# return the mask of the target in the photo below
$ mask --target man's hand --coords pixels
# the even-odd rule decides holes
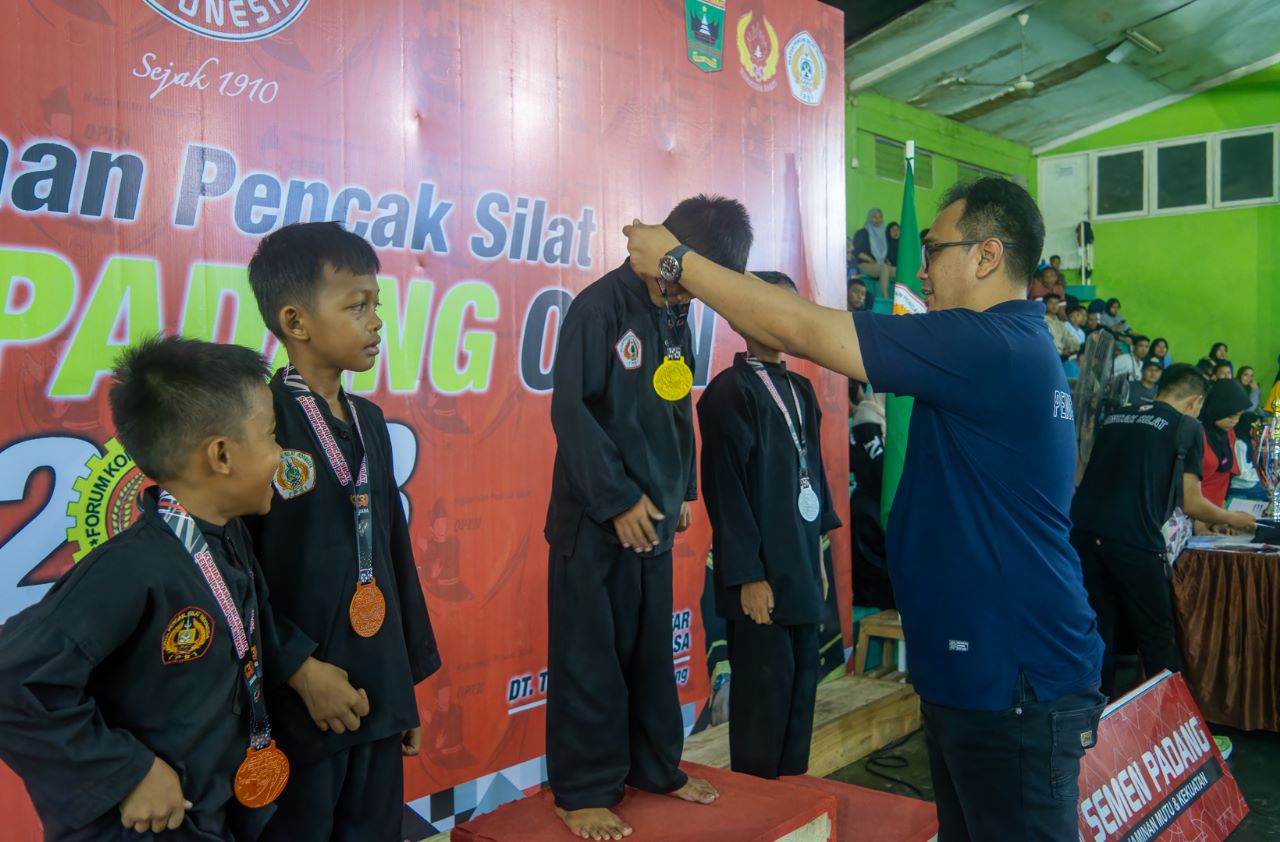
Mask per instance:
[[[623,546],[641,552],[650,550],[657,546],[658,540],[653,521],[665,520],[665,515],[657,508],[647,496],[642,494],[641,498],[632,506],[612,519],[616,534]]]
[[[745,584],[741,586],[741,603],[744,613],[758,624],[772,624],[771,614],[774,608],[774,598],[772,590],[768,582],[764,580]]]
[[[692,525],[692,516],[690,503],[685,501],[681,503],[680,512],[676,531],[681,532],[685,531]]]
[[[332,731],[338,734],[358,730],[361,718],[369,713],[369,701],[364,690],[354,688],[347,679],[348,674],[345,670],[309,656],[296,673],[288,680],[288,684],[298,693],[317,727],[322,731]]]
[[[120,803],[121,824],[140,833],[159,833],[166,830],[175,830],[182,825],[186,812],[194,806],[185,799],[178,775],[170,766],[157,756],[147,774]]]
[[[422,735],[422,726],[416,726],[416,727],[403,731],[401,737],[402,754],[405,756],[416,756],[420,751]]]
[[[632,268],[641,278],[652,279],[658,277],[659,261],[666,253],[680,244],[678,239],[662,225],[644,225],[637,218],[632,224],[624,227],[623,233],[628,239],[628,251]]]

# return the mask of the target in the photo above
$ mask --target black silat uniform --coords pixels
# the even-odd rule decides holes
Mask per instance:
[[[549,780],[558,805],[565,809],[612,806],[622,798],[625,783],[650,792],[668,792],[682,787],[687,778],[678,768],[684,736],[671,653],[672,544],[682,502],[697,498],[692,399],[667,402],[654,391],[653,374],[664,358],[665,313],[651,302],[644,282],[625,264],[584,289],[573,302],[561,327],[553,375],[552,422],[558,444],[545,534],[549,544],[549,676],[546,744]],[[640,553],[621,547],[610,520],[636,503],[644,493],[666,516],[655,524],[660,543],[652,552]],[[679,325],[674,334],[687,364],[694,365],[689,330]]]
[[[275,807],[251,810],[240,805],[233,796],[233,780],[250,740],[248,697],[228,622],[191,555],[156,512],[156,489],[145,492],[140,520],[106,542],[61,578],[39,603],[8,620],[0,634],[0,755],[22,778],[51,840],[133,840],[154,838],[122,827],[118,805],[146,775],[157,755],[178,773],[186,799],[194,805],[180,828],[154,837],[173,841],[255,839]],[[221,528],[195,518],[243,621],[251,591],[256,592],[256,627],[245,629],[262,648],[264,679],[268,689],[286,678],[274,665],[283,657],[307,656],[310,646],[304,641],[281,641],[271,616],[267,585],[254,559],[244,525],[236,519]]]
[[[714,574],[717,612],[728,621],[727,635],[732,676],[729,704],[731,768],[768,779],[807,772],[819,665],[819,631],[824,605],[820,575],[822,534],[842,525],[833,508],[820,450],[820,408],[809,380],[786,370],[785,363],[755,362],[769,379],[793,420],[802,416],[808,474],[820,506],[816,520],[804,521],[796,502],[801,490],[798,453],[784,415],[745,354],[739,353],[731,367],[716,375],[697,404],[702,439],[702,482],[713,533]],[[741,585],[766,580],[774,594],[773,624],[756,624],[741,607]]]
[[[351,491],[338,483],[301,407],[278,371],[271,382],[283,466],[291,466],[276,475],[277,494],[268,515],[246,519],[265,577],[277,596],[273,602],[278,624],[296,627],[299,637],[315,642],[315,657],[346,670],[352,686],[366,690],[371,708],[357,731],[339,735],[317,729],[298,694],[286,687],[269,698],[272,722],[293,766],[290,782],[264,835],[269,839],[398,839],[403,808],[403,772],[399,733],[420,724],[413,687],[439,669],[440,659],[417,573],[407,523],[392,470],[390,439],[381,409],[366,399],[350,396],[368,452],[372,515],[372,561],[375,580],[387,602],[383,626],[369,639],[358,636],[349,622],[348,608],[357,584],[358,562]],[[314,395],[320,414],[354,475],[360,463],[362,443],[354,428],[333,416],[325,399]],[[280,665],[284,675],[293,675],[303,658]]]

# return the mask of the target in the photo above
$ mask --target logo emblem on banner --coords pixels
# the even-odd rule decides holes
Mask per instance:
[[[104,455],[88,460],[89,475],[76,480],[72,486],[78,495],[67,505],[67,513],[72,522],[67,531],[67,540],[79,546],[73,553],[74,561],[79,562],[100,544],[129,527],[140,515],[138,499],[146,478],[114,437],[106,443]]]
[[[802,31],[793,37],[788,43],[785,51],[786,69],[792,95],[802,103],[813,106],[819,105],[825,88],[826,70],[825,59],[817,42],[807,31]]]
[[[297,497],[314,489],[316,480],[316,473],[313,457],[304,451],[289,449],[281,451],[280,462],[272,482],[281,498],[287,500]]]
[[[725,0],[685,0],[685,19],[686,39],[689,61],[705,72],[714,72],[723,69],[723,37]]]
[[[640,368],[642,361],[642,344],[633,330],[628,330],[619,340],[614,348],[625,370],[634,370]]]
[[[268,38],[284,30],[296,20],[308,4],[310,0],[247,0],[239,3],[220,0],[143,0],[146,4],[163,17],[189,31],[213,39],[225,41],[250,41]]]
[[[192,606],[179,611],[170,620],[163,635],[161,656],[163,664],[168,665],[196,660],[202,657],[209,650],[213,637],[213,625],[210,615],[202,609]]]
[[[776,74],[779,57],[779,45],[776,30],[762,13],[757,17],[752,11],[740,16],[737,26],[737,41],[742,75],[749,85],[759,91],[771,91],[777,86]]]

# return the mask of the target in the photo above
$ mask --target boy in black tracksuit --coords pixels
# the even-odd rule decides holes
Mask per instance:
[[[307,675],[289,682],[298,692],[273,695],[271,712],[283,722],[279,738],[294,763],[293,779],[263,837],[282,840],[399,840],[403,809],[403,756],[418,754],[422,734],[413,688],[439,668],[440,660],[419,581],[404,511],[393,475],[390,439],[382,411],[369,400],[348,395],[341,387],[343,372],[368,370],[377,359],[381,321],[376,314],[379,263],[369,243],[333,222],[289,225],[263,239],[249,266],[250,281],[265,321],[285,345],[292,364],[276,373],[270,383],[282,456],[274,482],[278,496],[268,516],[247,521],[264,574],[276,597],[274,607],[279,623],[288,622],[359,689],[345,709],[322,709],[309,698]]]
[[[285,680],[278,663],[308,658],[308,645],[282,637],[273,621],[266,588],[239,516],[268,510],[279,455],[264,360],[247,348],[170,338],[149,340],[123,354],[109,395],[113,420],[126,451],[158,486],[146,489],[139,521],[99,547],[59,580],[38,604],[10,619],[0,634],[0,756],[22,777],[50,840],[229,840],[255,839],[274,807],[268,806],[287,779],[287,765],[272,741],[272,727],[282,724],[265,716],[264,689]]]
[[[813,387],[805,377],[788,372],[779,352],[747,339],[748,351],[736,355],[732,366],[716,375],[697,404],[702,441],[702,484],[712,528],[717,612],[728,621],[727,637],[732,678],[729,703],[731,769],[765,778],[807,773],[819,664],[819,629],[827,584],[821,551],[821,535],[842,525],[833,510],[820,449],[821,414]],[[757,273],[762,280],[795,289],[790,279],[781,273]]]
[[[609,809],[622,800],[625,784],[706,804],[715,799],[715,789],[677,769],[684,736],[671,658],[672,556],[673,534],[689,526],[689,502],[697,497],[691,398],[693,348],[683,313],[689,297],[678,284],[679,255],[672,255],[672,271],[665,282],[646,283],[626,263],[589,286],[574,300],[561,327],[553,376],[552,421],[558,444],[545,532],[549,545],[549,664],[547,730],[548,773],[558,812],[575,836],[620,839],[630,827]],[[746,210],[735,201],[699,196],[677,205],[665,223],[686,243],[699,241],[698,252],[739,270],[745,265],[752,238]]]

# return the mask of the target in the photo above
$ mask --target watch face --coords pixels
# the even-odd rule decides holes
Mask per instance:
[[[664,255],[660,260],[659,267],[659,271],[665,281],[674,283],[679,279],[681,272],[680,262],[670,255]]]

